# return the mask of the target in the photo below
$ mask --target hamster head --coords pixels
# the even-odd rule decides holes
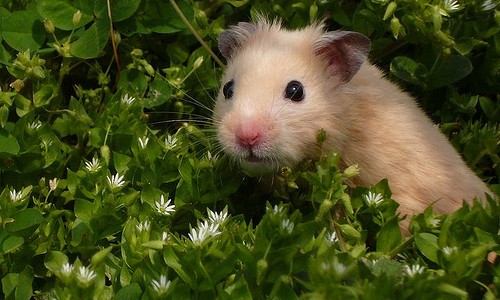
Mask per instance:
[[[214,110],[213,119],[219,141],[224,151],[231,157],[240,163],[244,171],[251,176],[275,171],[281,166],[292,166],[304,159],[316,156],[321,149],[316,136],[321,129],[327,131],[327,138],[331,140],[339,139],[342,134],[342,124],[339,118],[342,112],[341,106],[335,104],[335,94],[339,92],[341,86],[349,81],[357,72],[367,57],[370,46],[369,39],[358,33],[342,31],[325,32],[321,25],[307,27],[301,30],[289,31],[284,29],[277,23],[270,23],[262,19],[256,23],[241,23],[221,33],[219,40],[219,49],[228,62]]]

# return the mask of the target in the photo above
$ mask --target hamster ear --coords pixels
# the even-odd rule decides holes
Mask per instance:
[[[234,55],[235,51],[243,45],[248,39],[252,35],[257,31],[258,26],[254,23],[240,22],[237,26],[233,26],[228,29],[224,31],[219,35],[218,42],[218,46],[221,53],[224,57],[228,60]]]
[[[326,58],[328,65],[328,70],[332,76],[339,77],[343,83],[351,80],[354,75],[358,72],[361,66],[367,59],[370,49],[370,40],[364,35],[356,32],[344,31],[331,31],[323,34],[320,39],[318,39],[315,46],[315,50],[317,54]]]

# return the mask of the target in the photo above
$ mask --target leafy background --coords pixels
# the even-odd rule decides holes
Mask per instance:
[[[338,169],[339,154],[327,153],[319,163],[307,162],[298,170],[283,169],[275,178],[273,188],[244,175],[220,152],[209,117],[223,67],[216,48],[217,35],[228,25],[249,20],[260,12],[283,19],[288,28],[305,26],[312,20],[325,19],[330,29],[342,28],[362,32],[373,40],[370,59],[388,73],[388,77],[413,94],[474,170],[499,194],[500,48],[500,15],[497,2],[488,0],[432,1],[411,0],[319,1],[195,1],[125,0],[93,1],[59,0],[22,1],[0,0],[0,274],[3,299],[157,299],[261,299],[404,298],[493,299],[500,297],[500,265],[488,262],[487,257],[499,252],[499,200],[491,200],[488,206],[466,205],[453,215],[436,215],[430,208],[412,219],[409,238],[400,234],[389,182],[383,181],[372,187],[349,188],[344,182],[358,172],[355,166],[342,170]]]

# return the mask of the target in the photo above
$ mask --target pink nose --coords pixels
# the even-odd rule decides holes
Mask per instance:
[[[256,124],[248,123],[250,124],[244,124],[240,126],[240,127],[236,132],[236,137],[238,144],[242,147],[247,148],[251,148],[257,146],[261,143],[262,137],[262,131],[261,127]]]

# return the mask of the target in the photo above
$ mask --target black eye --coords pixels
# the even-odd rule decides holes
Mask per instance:
[[[286,88],[285,91],[285,98],[287,98],[293,101],[299,101],[303,100],[305,95],[303,86],[300,82],[293,80],[288,83]]]
[[[230,99],[233,97],[234,81],[235,80],[229,80],[223,87],[223,94],[225,98],[226,99]]]

